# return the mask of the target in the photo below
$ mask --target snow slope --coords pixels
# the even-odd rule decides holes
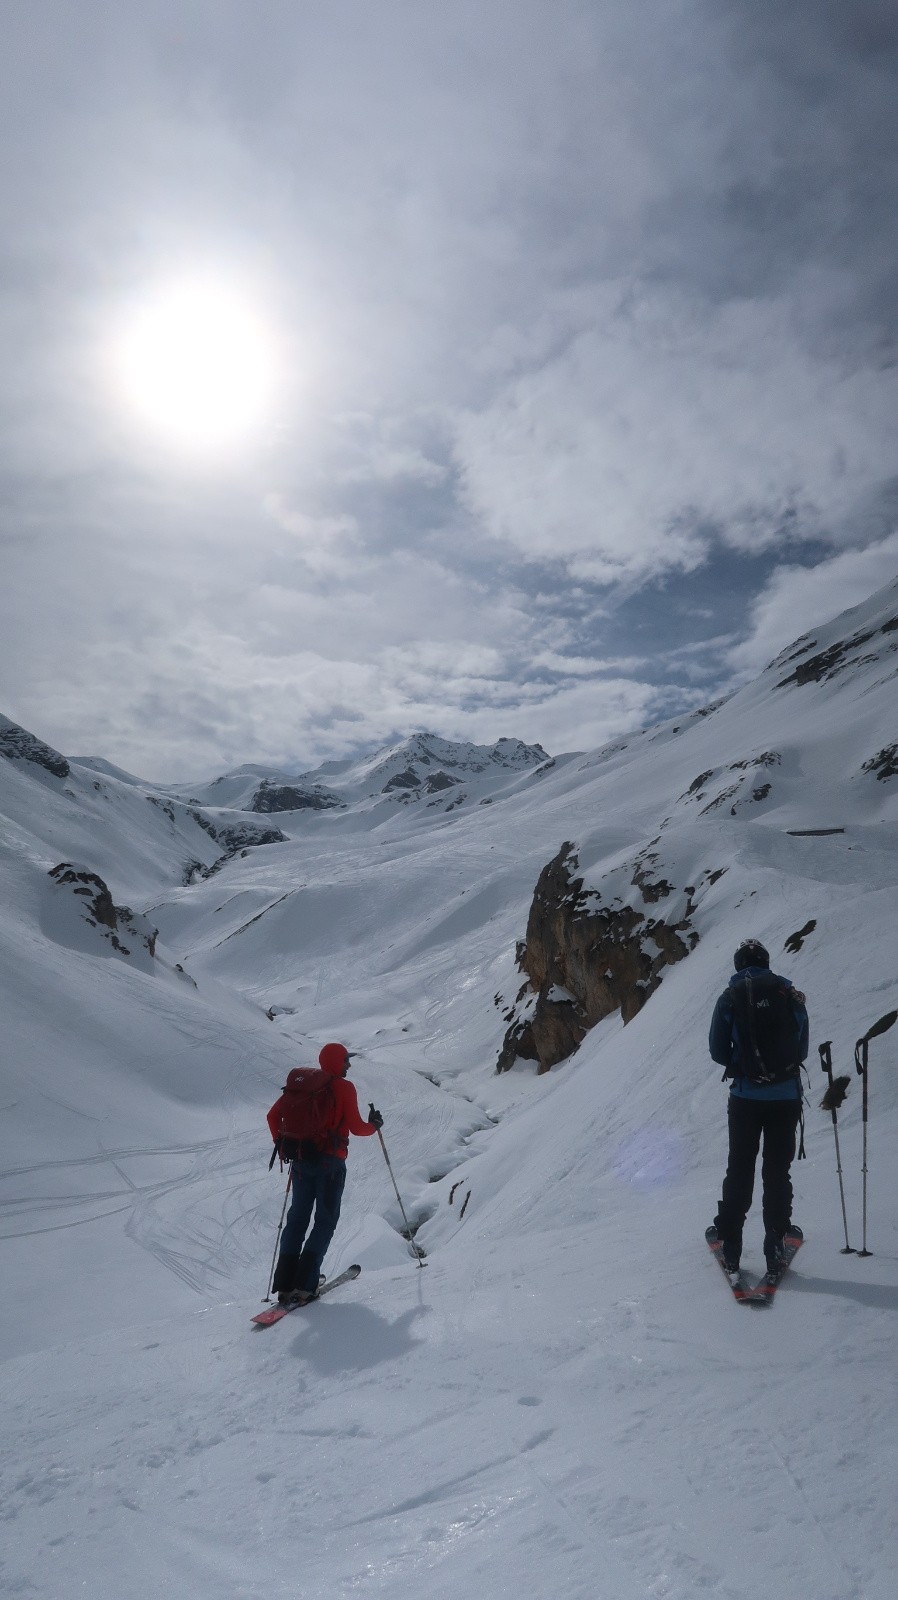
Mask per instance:
[[[182,886],[184,840],[128,776],[72,763],[68,780],[19,755],[0,763],[4,1052],[2,1106],[2,1586],[5,1594],[125,1600],[169,1594],[224,1600],[293,1595],[664,1597],[884,1600],[894,1592],[895,1312],[898,1307],[898,1029],[871,1044],[869,1259],[844,1256],[830,1119],[815,1108],[824,1084],[815,1046],[830,1037],[837,1071],[851,1071],[854,1039],[898,1001],[896,907],[898,583],[801,642],[732,700],[599,751],[505,772],[455,810],[372,799],[371,762],[340,809],[279,814],[286,840],[236,856],[206,880]],[[725,1164],[725,1090],[705,1051],[708,1018],[737,942],[752,933],[807,994],[812,1023],[807,1161],[795,1167],[796,1211],[808,1241],[770,1311],[735,1306],[702,1242]],[[591,1032],[574,1058],[538,1080],[530,1063],[495,1077],[505,1007],[521,983],[514,959],[537,874],[565,839],[575,842],[586,882],[608,902],[640,903],[636,864],[669,883],[671,907],[692,888],[699,941],[625,1029],[614,1015]],[[326,1269],[362,1262],[359,1282],[260,1334],[247,1321],[264,1292],[285,1180],[267,1172],[263,1117],[287,1070],[331,1036],[362,1050],[352,1076],[384,1112],[388,1151],[429,1265],[415,1268],[377,1141],[354,1142],[343,1218]],[[43,909],[48,868],[66,858],[95,870],[161,933],[150,970],[61,941]],[[860,1094],[855,1085],[839,1118],[853,1245],[860,1242]],[[751,1213],[745,1258],[760,1269],[761,1221]]]

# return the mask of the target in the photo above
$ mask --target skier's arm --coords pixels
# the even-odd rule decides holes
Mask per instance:
[[[356,1089],[352,1083],[345,1079],[340,1082],[342,1105],[342,1125],[349,1133],[361,1137],[372,1136],[377,1130],[375,1125],[363,1119],[359,1110]]]
[[[724,993],[718,999],[715,1005],[709,1033],[709,1049],[712,1059],[718,1064],[725,1067],[730,1065],[732,1054],[732,1011],[728,994]]]

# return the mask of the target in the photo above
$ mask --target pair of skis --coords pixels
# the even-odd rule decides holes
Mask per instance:
[[[257,1327],[267,1327],[277,1322],[295,1310],[313,1303],[334,1289],[358,1277],[361,1271],[360,1265],[353,1264],[335,1278],[322,1282],[317,1293],[304,1300],[298,1300],[292,1304],[274,1306],[255,1315],[251,1320]]]
[[[705,1236],[708,1246],[718,1263],[736,1301],[742,1304],[759,1305],[768,1305],[772,1303],[778,1287],[803,1242],[803,1237],[799,1231],[787,1232],[784,1239],[784,1252],[782,1261],[776,1270],[768,1272],[754,1285],[741,1270],[735,1273],[728,1272],[724,1263],[723,1245],[713,1225],[706,1230]]]
[[[804,1241],[799,1232],[790,1232],[785,1235],[783,1260],[777,1270],[766,1274],[753,1285],[741,1270],[733,1275],[724,1266],[723,1245],[712,1225],[705,1231],[706,1242],[719,1265],[735,1300],[741,1304],[760,1305],[771,1305],[780,1282]],[[333,1279],[322,1283],[317,1293],[308,1300],[289,1305],[271,1307],[254,1316],[251,1321],[259,1328],[271,1326],[301,1306],[310,1304],[336,1288],[357,1278],[362,1270],[359,1264],[353,1264]]]

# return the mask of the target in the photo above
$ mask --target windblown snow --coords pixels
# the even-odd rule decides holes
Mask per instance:
[[[7,718],[0,719],[0,991],[4,1024],[0,1124],[3,1594],[54,1600],[269,1600],[286,1596],[605,1600],[891,1600],[895,1584],[898,1028],[870,1043],[867,1257],[846,1253],[818,1043],[831,1039],[835,1070],[853,1075],[839,1124],[852,1246],[861,1245],[861,1097],[853,1043],[897,1002],[895,893],[898,876],[898,582],[796,644],[735,697],[595,752],[555,756],[512,740],[475,747],[424,734],[363,759],[292,772],[250,767],[187,787],[146,783],[98,758],[67,758]],[[737,1307],[704,1245],[726,1159],[726,1090],[707,1054],[707,1024],[739,940],[752,934],[808,997],[807,1160],[792,1169],[805,1246],[771,1309]],[[661,892],[699,937],[625,1028],[618,1013],[597,1024],[573,1056],[539,1078],[531,1061],[495,1075],[508,1010],[523,985],[516,959],[537,877],[565,840],[573,843],[586,889],[603,903],[642,909]],[[311,1063],[329,1038],[349,1044],[360,1101],[382,1109],[387,1150],[427,1266],[415,1266],[378,1140],[353,1141],[344,1211],[325,1271],[361,1262],[361,1278],[262,1333],[249,1323],[265,1295],[287,1175],[269,1171],[265,1113],[292,1065]],[[762,1269],[760,1217],[751,1213],[745,1263]]]

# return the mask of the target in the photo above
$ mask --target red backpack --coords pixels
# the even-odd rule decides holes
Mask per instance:
[[[335,1136],[340,1118],[332,1075],[314,1068],[297,1068],[290,1071],[281,1097],[274,1110],[277,1114],[272,1131],[275,1138],[275,1153],[284,1161],[294,1160],[301,1154],[301,1145],[312,1145],[318,1152],[329,1153],[337,1143]]]

